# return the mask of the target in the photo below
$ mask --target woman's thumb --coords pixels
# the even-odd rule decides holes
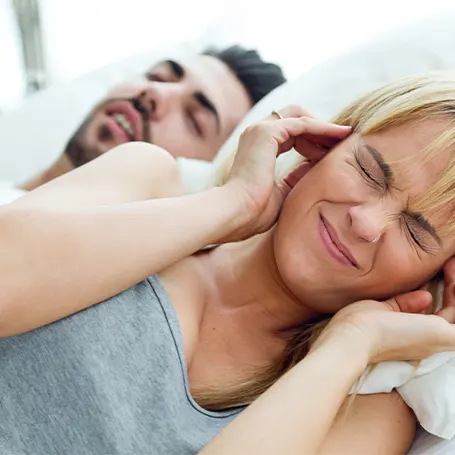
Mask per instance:
[[[418,290],[399,295],[387,301],[393,310],[396,311],[408,313],[419,313],[428,307],[432,302],[432,295],[428,291],[422,290]]]

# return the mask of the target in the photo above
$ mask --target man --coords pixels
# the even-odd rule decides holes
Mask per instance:
[[[63,153],[51,167],[22,186],[24,190],[30,190],[91,160],[120,144],[131,141],[143,141],[155,144],[165,149],[175,157],[193,158],[210,161],[236,126],[254,104],[285,81],[282,71],[277,65],[264,62],[256,51],[245,49],[239,46],[233,46],[220,52],[210,50],[204,53],[181,61],[167,60],[159,63],[149,70],[141,83],[119,85],[91,112],[69,141]]]

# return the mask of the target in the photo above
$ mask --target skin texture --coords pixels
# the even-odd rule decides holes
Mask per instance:
[[[402,192],[392,189],[391,194],[384,195],[371,185],[356,167],[351,144],[359,139],[352,135],[333,150],[306,174],[294,188],[285,201],[277,224],[274,229],[241,243],[229,244],[218,248],[205,257],[200,280],[212,281],[206,296],[211,305],[231,308],[230,316],[216,322],[227,338],[230,330],[236,335],[231,338],[244,358],[249,350],[241,346],[263,345],[263,356],[273,351],[269,344],[281,345],[275,334],[320,313],[334,312],[350,303],[367,298],[384,299],[399,293],[413,290],[433,275],[454,253],[454,241],[443,237],[442,244],[429,254],[415,244],[396,215],[404,211],[413,198],[432,183],[446,163],[447,156],[442,155],[425,167],[411,161],[407,164],[400,177],[400,164],[391,165],[396,175],[396,186],[401,187]],[[390,161],[419,152],[445,125],[444,121],[430,121],[420,125],[410,125],[362,139],[377,149]],[[344,243],[356,258],[359,268],[342,265],[332,259],[322,244],[318,230],[319,212],[324,213]],[[427,244],[434,245],[432,237],[411,224]],[[442,213],[440,220],[429,220],[437,227],[446,219]],[[408,175],[417,175],[411,186]],[[379,234],[379,240],[374,243],[367,242]],[[365,156],[366,165],[375,167]],[[238,333],[234,327],[245,327]],[[392,214],[396,221],[389,222]]]
[[[236,126],[253,105],[243,85],[223,62],[214,57],[199,55],[180,60],[178,64],[183,68],[184,74],[167,62],[162,62],[150,69],[142,80],[121,85],[114,89],[96,106],[70,140],[65,151],[53,165],[42,174],[24,184],[22,188],[30,190],[68,171],[97,157],[118,145],[133,140],[124,133],[113,118],[113,114],[129,112],[130,118],[136,125],[134,139],[152,143],[165,149],[175,157],[193,158],[210,161]],[[217,116],[194,96],[202,93],[216,111]]]
[[[304,257],[298,265],[303,269],[287,268],[279,255],[294,261],[284,235],[295,235],[296,246],[302,254],[314,244],[311,211],[321,200],[331,208],[338,229],[347,216],[348,209],[339,212],[339,204],[357,208],[363,204],[337,201],[342,189],[358,188],[366,206],[378,197],[360,176],[354,173],[341,188],[332,184],[328,170],[318,176],[317,171],[330,164],[329,159],[345,161],[347,153],[343,147],[348,144],[349,138],[317,165],[289,192],[277,228],[243,242],[229,244],[207,253],[190,256],[207,244],[219,242],[220,239],[253,235],[267,223],[255,224],[260,215],[270,209],[270,192],[277,189],[273,185],[274,161],[278,148],[295,146],[301,151],[300,143],[289,140],[294,135],[309,141],[312,133],[319,143],[322,126],[326,135],[339,140],[347,135],[336,128],[303,120],[270,122],[265,127],[249,130],[239,148],[239,158],[250,156],[255,166],[241,166],[225,186],[194,195],[166,198],[166,191],[158,192],[149,183],[175,179],[175,165],[167,152],[142,144],[128,145],[48,184],[1,210],[3,261],[0,270],[4,279],[1,299],[2,335],[31,329],[88,307],[157,271],[174,305],[182,328],[191,385],[222,383],[251,373],[251,366],[267,365],[282,353],[283,340],[276,334],[323,310],[325,296],[329,301],[336,285],[340,288],[340,301],[351,299],[360,289],[340,265],[322,256],[312,258],[325,277],[316,277],[311,298],[297,298],[303,287],[297,279],[310,279],[310,268],[304,268]],[[376,302],[357,304],[371,311],[355,323],[369,330],[345,331],[355,326],[351,317],[346,325],[341,317],[316,350],[292,370],[291,380],[281,381],[252,405],[222,441],[229,453],[255,453],[249,450],[252,444],[260,454],[276,453],[277,446],[292,449],[284,453],[331,453],[319,451],[348,390],[374,355],[384,354],[380,359],[409,358],[409,345],[399,345],[398,340],[405,340],[423,355],[455,347],[455,342],[447,337],[447,345],[434,337],[450,326],[441,318],[393,313],[392,306]],[[412,417],[401,402],[385,404],[379,416],[371,406],[362,406],[354,413],[349,425],[354,428],[364,421],[365,439],[353,438],[351,431],[339,432],[331,447],[338,447],[341,453],[364,453],[378,446],[379,437],[396,442],[390,453],[404,453],[403,447],[412,439]],[[419,193],[444,163],[442,155],[434,167],[425,168],[414,186],[408,190]],[[390,225],[374,245],[366,242],[364,230],[349,231],[354,245],[372,245],[376,250],[395,226]],[[313,176],[326,179],[332,201],[313,185],[303,186]],[[397,237],[397,245],[406,261],[416,260],[410,251],[407,237]],[[300,219],[298,209],[291,219],[292,203],[308,211],[309,224],[299,227],[306,219]],[[385,155],[384,148],[394,137],[378,136],[374,145]],[[439,254],[440,268],[454,248],[447,242]],[[344,276],[349,285],[343,288],[335,281],[335,286],[326,288],[321,284]],[[402,424],[384,427],[383,420],[395,415]],[[420,135],[405,130],[414,146],[409,152],[418,152],[418,144],[413,140]],[[416,262],[417,273],[429,274],[426,265]],[[431,121],[426,124],[432,132],[443,126]],[[381,426],[387,430],[382,435],[372,430]],[[394,131],[396,139],[404,136],[405,131]],[[297,243],[301,237],[309,236],[307,243]],[[407,310],[415,313],[417,306],[408,305]],[[125,165],[134,153],[134,164]],[[95,284],[83,287],[76,285],[81,282]],[[377,341],[393,340],[384,346]],[[94,257],[103,259],[102,268]],[[363,257],[376,257],[373,251]],[[392,358],[391,347],[398,346]],[[257,197],[252,205],[251,194]]]
[[[368,297],[382,299],[413,289],[430,278],[454,252],[454,241],[448,238],[441,238],[441,244],[411,217],[416,196],[423,194],[441,173],[449,157],[447,152],[423,167],[418,159],[405,160],[423,149],[434,136],[442,131],[446,122],[440,120],[397,128],[363,138],[353,135],[329,154],[298,183],[284,205],[274,237],[274,249],[280,274],[293,293],[304,301],[310,301],[313,309],[324,312],[334,312],[348,303]],[[340,240],[350,251],[357,263],[357,267],[340,265],[329,256],[321,241],[318,228],[320,214],[330,224]],[[386,189],[367,176],[362,167],[379,183],[383,178],[379,166],[362,144],[373,147],[381,153],[394,175],[394,183]],[[428,220],[437,230],[449,220],[452,207]],[[320,294],[321,298],[308,297]],[[373,238],[379,239],[371,244]]]

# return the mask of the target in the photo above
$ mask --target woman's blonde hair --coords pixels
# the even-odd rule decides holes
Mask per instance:
[[[418,155],[411,158],[421,160],[422,164],[433,158],[442,151],[455,149],[455,72],[444,71],[404,78],[381,87],[366,94],[339,113],[332,121],[337,124],[353,126],[353,131],[363,136],[405,124],[440,118],[447,118],[447,128]],[[276,380],[305,357],[314,341],[322,331],[330,319],[330,315],[324,315],[316,319],[297,326],[283,335],[287,340],[287,346],[281,358],[264,371],[253,373],[250,379],[228,385],[224,384],[218,388],[195,390],[194,397],[203,406],[213,410],[217,410],[249,404],[272,385]],[[455,198],[455,154],[452,154],[438,181],[416,201],[414,209],[430,217],[442,210],[452,209]],[[281,161],[277,174],[279,179],[286,175],[303,160],[296,152],[291,152]],[[224,161],[218,173],[219,183],[223,183],[227,176],[233,160],[234,153]],[[455,232],[455,219],[451,216],[451,222],[444,225],[442,235]]]

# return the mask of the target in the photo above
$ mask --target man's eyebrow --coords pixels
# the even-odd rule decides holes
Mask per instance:
[[[179,63],[173,60],[167,60],[163,62],[163,63],[167,64],[170,68],[175,77],[179,79],[183,78],[185,74],[185,70],[183,66]]]
[[[217,133],[219,133],[220,129],[220,117],[218,112],[216,108],[212,102],[208,99],[206,95],[201,92],[195,92],[194,97],[199,104],[211,113],[214,117],[216,121],[217,127]]]
[[[221,124],[220,117],[218,111],[212,101],[210,101],[204,93],[200,92],[196,92],[194,95],[195,100],[204,108],[210,112],[214,117],[216,122],[217,128],[217,133],[219,133]],[[162,63],[167,64],[170,68],[176,78],[181,79],[185,76],[186,72],[184,67],[179,63],[173,60],[167,60]]]

